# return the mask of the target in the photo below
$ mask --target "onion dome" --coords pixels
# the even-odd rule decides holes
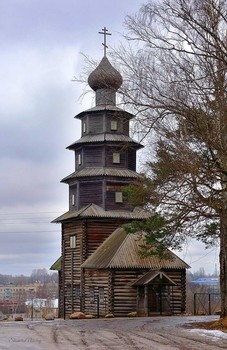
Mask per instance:
[[[101,89],[110,89],[115,91],[119,90],[118,89],[122,84],[123,80],[121,75],[110,63],[107,57],[105,56],[104,56],[101,61],[97,68],[89,75],[88,79],[88,83],[91,88],[95,91]]]

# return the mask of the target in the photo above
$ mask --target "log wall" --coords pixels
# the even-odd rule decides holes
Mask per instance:
[[[82,291],[81,280],[81,270],[80,266],[84,260],[84,246],[83,242],[84,232],[84,223],[81,221],[75,221],[77,222],[62,224],[62,234],[63,240],[62,245],[63,249],[62,270],[62,279],[64,294],[64,312],[66,316],[77,310],[77,312],[80,308],[80,299],[76,299],[75,295],[80,289],[80,295]],[[76,248],[70,248],[70,236],[76,236]]]
[[[84,290],[84,310],[86,314],[90,314],[94,315],[105,316],[108,312],[108,277],[109,275],[108,270],[99,270],[85,269],[84,276],[85,287]],[[99,302],[98,300],[99,297]]]
[[[125,221],[109,219],[110,220],[102,220],[87,221],[87,257],[89,257],[104,241],[107,237],[109,237],[112,232]]]
[[[113,288],[113,312],[115,316],[126,316],[130,312],[136,311],[136,303],[137,295],[136,288],[131,286],[132,282],[139,278],[140,272],[136,270],[115,270],[113,274],[113,280],[112,278]]]

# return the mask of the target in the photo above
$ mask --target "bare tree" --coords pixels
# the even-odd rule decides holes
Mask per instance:
[[[155,158],[147,163],[149,175],[139,186],[138,190],[129,188],[128,192],[133,200],[145,205],[154,213],[152,219],[143,226],[147,232],[147,242],[151,243],[158,239],[160,249],[167,247],[179,247],[188,235],[201,239],[207,243],[212,243],[220,239],[220,273],[222,306],[220,316],[227,317],[227,151],[227,39],[227,0],[162,0],[147,2],[135,16],[127,17],[126,22],[129,33],[127,37],[128,47],[125,43],[115,55],[124,76],[124,84],[121,91],[123,102],[131,108],[137,116],[135,129],[140,130],[140,136],[144,138],[152,133],[155,140]]]

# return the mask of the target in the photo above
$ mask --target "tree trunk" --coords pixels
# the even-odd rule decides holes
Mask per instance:
[[[220,219],[220,282],[221,302],[221,316],[222,318],[226,317],[227,319],[227,208],[225,208],[222,213]]]

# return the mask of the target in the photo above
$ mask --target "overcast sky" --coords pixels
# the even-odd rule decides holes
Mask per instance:
[[[0,214],[0,274],[22,274],[29,275],[33,269],[49,268],[60,255],[60,225],[50,224],[51,220],[68,210],[68,187],[64,184],[60,184],[60,180],[74,171],[74,161],[73,152],[64,149],[80,137],[80,123],[72,117],[92,105],[91,97],[79,101],[84,85],[72,81],[73,77],[81,73],[84,63],[82,52],[98,60],[103,57],[102,38],[98,33],[105,25],[113,35],[108,37],[109,45],[116,46],[121,38],[119,33],[124,31],[123,22],[126,15],[136,12],[143,0],[63,0],[0,0],[0,43],[1,47],[0,64],[0,142],[1,177]],[[180,256],[196,270],[201,266],[208,272],[213,272],[218,261],[218,251],[204,251],[202,246],[195,243],[184,249]]]

